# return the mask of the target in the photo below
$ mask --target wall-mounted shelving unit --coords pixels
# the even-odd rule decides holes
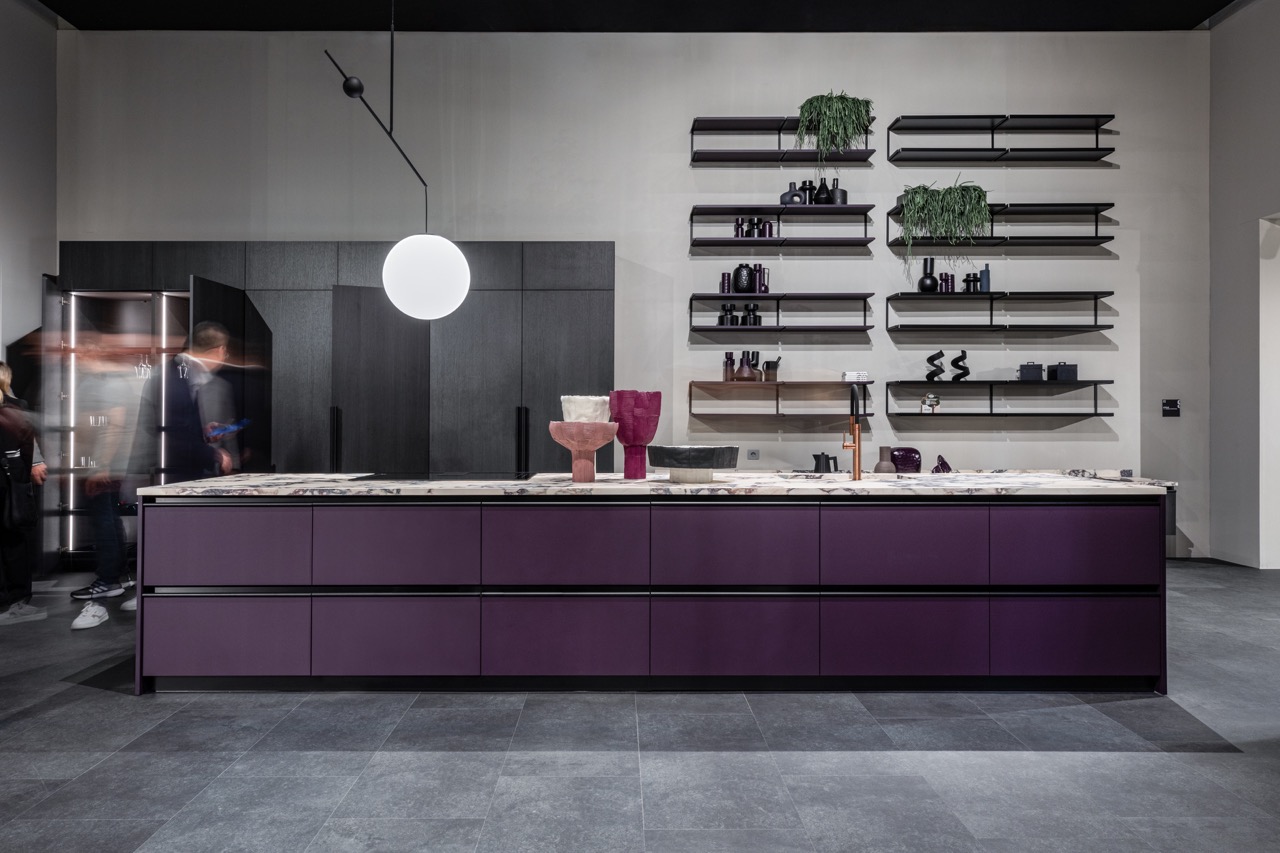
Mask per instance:
[[[959,304],[987,303],[988,324],[911,323],[892,324],[887,327],[890,332],[1048,332],[1064,333],[1094,332],[1112,329],[1113,325],[1099,323],[1099,304],[1101,300],[1113,295],[1113,291],[1074,291],[1026,291],[1012,292],[994,291],[983,293],[931,293],[903,292],[887,295],[886,300],[886,317],[888,317],[891,305],[896,302],[951,302]],[[1071,302],[1092,301],[1092,323],[1015,324],[996,323],[995,312],[996,303],[1002,301]]]
[[[967,248],[1010,248],[1097,247],[1112,241],[1114,236],[1100,234],[1102,214],[1115,206],[1110,202],[1086,202],[1082,203],[993,203],[988,205],[990,212],[990,234],[972,239],[961,238],[954,242],[944,237],[919,237],[912,240],[912,249],[944,247],[951,251],[963,251]],[[1092,217],[1093,234],[1063,235],[995,235],[995,222],[1030,218],[1049,219],[1058,222]],[[906,240],[901,236],[890,239],[889,222],[901,219],[902,205],[898,204],[889,210],[886,219],[886,242],[892,248],[906,247]]]
[[[868,302],[874,293],[752,293],[727,294],[694,293],[689,298],[690,333],[740,333],[747,337],[766,336],[773,333],[820,333],[865,332],[875,327],[868,324]],[[698,325],[694,321],[694,308],[696,303],[720,304],[755,303],[773,303],[774,321],[773,325],[745,326]],[[797,303],[854,302],[861,304],[861,323],[812,325],[800,324],[790,325],[784,322],[783,302]]]
[[[768,164],[805,166],[819,163],[818,152],[813,149],[783,148],[783,134],[794,135],[799,125],[799,117],[695,117],[690,132],[690,160],[692,164],[721,164],[754,165]],[[776,148],[697,148],[699,135],[761,135],[776,133]],[[876,151],[867,147],[868,136],[863,137],[863,148],[831,152],[824,158],[826,162],[842,164],[866,163]]]
[[[875,240],[869,234],[869,213],[875,206],[868,204],[819,205],[792,205],[770,204],[766,205],[696,205],[692,207],[689,220],[691,249],[698,248],[809,247],[858,248],[865,247]],[[779,232],[773,237],[738,238],[734,237],[694,237],[695,221],[731,223],[735,217],[776,218]],[[859,219],[862,224],[862,236],[787,236],[782,233],[782,222],[802,218],[828,220]]]
[[[989,136],[989,147],[906,147],[893,150],[888,159],[891,163],[906,164],[950,163],[993,163],[1011,166],[1058,162],[1098,162],[1115,152],[1114,148],[1100,146],[1101,131],[1115,116],[1108,114],[1022,114],[1018,115],[921,115],[899,116],[887,128],[888,147],[892,149],[892,135],[946,135],[985,134]],[[997,147],[996,134],[1031,134],[1035,133],[1056,134],[1093,133],[1094,147]]]
[[[1036,380],[975,380],[967,378],[957,382],[917,380],[897,380],[886,383],[885,400],[885,414],[891,417],[942,418],[969,417],[999,417],[1077,419],[1096,417],[1112,417],[1114,413],[1099,410],[1098,386],[1114,384],[1114,380],[1086,380],[1064,381]],[[944,397],[950,391],[960,391],[983,386],[987,389],[987,411],[949,411],[943,408],[933,413],[914,411],[896,411],[892,404],[892,389],[927,389]],[[1092,387],[1092,409],[1076,411],[996,411],[997,390],[1001,401],[1009,402],[1004,392],[1013,389],[1071,390]]]
[[[849,412],[782,412],[786,389],[830,390],[857,388],[860,399],[860,418],[868,418],[875,415],[868,411],[870,401],[868,386],[874,384],[874,380],[854,382],[838,381],[787,381],[765,382],[741,381],[714,381],[693,380],[689,383],[688,396],[690,416],[701,418],[729,417],[794,418],[818,418],[829,419],[849,417]],[[762,389],[771,390],[773,394],[774,412],[699,412],[694,409],[694,390],[713,391],[748,391]]]

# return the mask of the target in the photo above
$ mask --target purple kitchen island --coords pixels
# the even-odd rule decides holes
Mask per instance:
[[[539,475],[525,482],[357,480],[356,475],[243,475],[140,490],[137,690],[232,689],[840,689],[844,688],[1166,690],[1163,485],[1032,471],[869,477],[730,472],[705,485],[672,484],[662,472],[638,483],[603,474],[594,484],[573,484],[567,475]]]

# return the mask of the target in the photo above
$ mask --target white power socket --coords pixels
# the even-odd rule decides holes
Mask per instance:
[[[747,461],[760,461],[760,453],[759,449],[747,449]]]

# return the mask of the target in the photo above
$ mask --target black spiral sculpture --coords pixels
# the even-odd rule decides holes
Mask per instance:
[[[945,368],[938,363],[944,356],[943,351],[939,351],[926,359],[927,363],[930,365],[931,369],[925,377],[926,381],[936,381],[939,376],[945,373]]]
[[[962,350],[961,354],[952,360],[951,365],[959,372],[951,377],[951,381],[961,381],[970,374],[970,370],[964,363],[967,358],[967,351]]]

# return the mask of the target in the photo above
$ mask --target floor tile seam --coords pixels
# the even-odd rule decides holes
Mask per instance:
[[[784,792],[808,844],[812,850],[817,851],[818,847],[815,839],[804,819],[793,796],[782,775],[775,752],[769,743],[754,709],[748,699],[748,706],[757,729],[766,746],[770,761],[779,780],[779,784]]]
[[[359,776],[351,777],[347,789],[343,791],[341,796],[337,798],[328,815],[322,820],[318,824],[312,837],[303,849],[303,853],[311,849],[315,842],[320,836],[328,822],[332,819],[355,785],[359,780]],[[323,777],[326,778],[343,778],[341,777]]]
[[[478,853],[480,844],[496,797],[496,789],[502,778],[509,759],[512,744],[524,713],[525,706],[528,697],[518,710],[516,723],[512,730],[503,758],[502,764],[499,768],[489,793],[489,799],[484,816],[481,820],[480,830],[476,835],[476,841],[473,847],[473,853]]]
[[[633,692],[633,705],[635,712],[637,776],[640,798],[640,812],[641,822],[640,826],[641,836],[641,846],[643,850],[648,848],[647,842],[644,835],[647,829],[644,791],[645,787],[644,782],[643,767],[640,737],[641,715],[639,711],[638,693]]]

